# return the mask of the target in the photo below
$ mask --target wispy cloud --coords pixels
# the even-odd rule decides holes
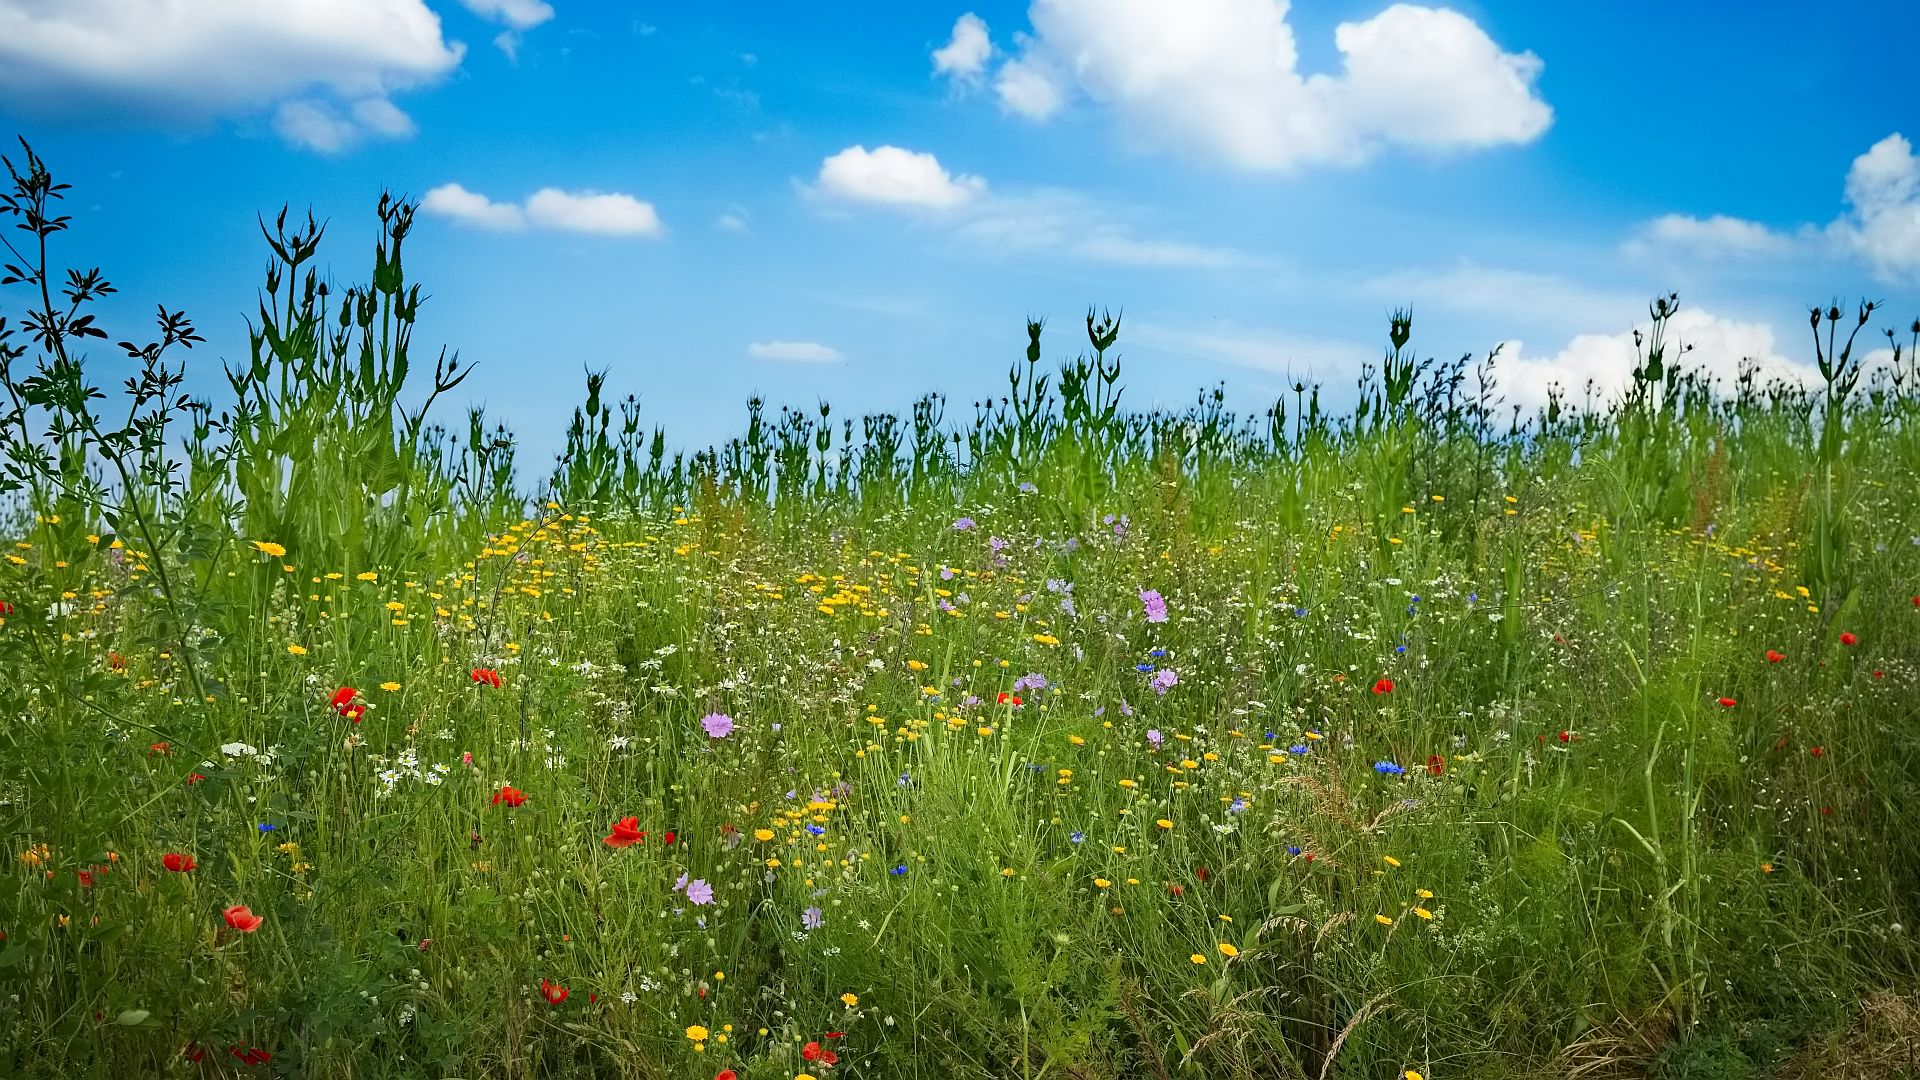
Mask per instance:
[[[835,363],[844,359],[843,355],[834,348],[814,342],[777,341],[752,343],[747,346],[747,354],[756,359],[784,362],[809,363]]]
[[[472,226],[497,230],[517,230],[531,227],[586,234],[625,237],[657,237],[664,229],[653,205],[621,192],[569,191],[551,187],[539,189],[520,203],[498,202],[453,182],[430,190],[420,203],[422,211]]]

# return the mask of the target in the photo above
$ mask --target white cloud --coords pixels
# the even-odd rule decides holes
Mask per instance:
[[[663,228],[652,204],[621,193],[569,192],[549,187],[536,192],[526,200],[525,213],[530,223],[570,232],[618,236],[658,236]]]
[[[1726,215],[1702,218],[1670,213],[1644,225],[1622,246],[1627,253],[1641,256],[1679,254],[1703,257],[1760,258],[1807,256],[1860,259],[1868,264],[1879,279],[1887,282],[1920,281],[1920,158],[1904,135],[1892,133],[1853,160],[1844,183],[1845,210],[1823,227],[1805,223],[1790,231]]]
[[[542,0],[459,0],[463,6],[477,15],[503,24],[515,30],[524,30],[552,19],[555,13],[553,8]]]
[[[1064,93],[1055,76],[1050,73],[1043,62],[1031,55],[1003,63],[995,77],[994,89],[1003,110],[1037,122],[1044,122],[1060,111],[1065,105]]]
[[[1793,238],[1759,223],[1722,214],[1716,214],[1706,218],[1677,214],[1667,214],[1644,225],[1638,236],[1625,246],[1630,254],[1641,254],[1657,250],[1680,250],[1703,256],[1723,256],[1770,257],[1790,254],[1796,245]]]
[[[479,193],[473,192],[456,183],[449,183],[428,191],[420,203],[420,209],[427,213],[448,217],[466,224],[485,228],[505,230],[523,228],[526,223],[525,215],[518,205],[511,203],[498,203]]]
[[[841,353],[828,346],[812,342],[773,341],[762,343],[751,343],[747,347],[748,356],[758,359],[787,362],[816,363],[834,363],[844,359]]]
[[[477,227],[499,230],[516,230],[531,226],[578,233],[627,237],[660,235],[663,229],[653,205],[622,193],[570,192],[550,187],[537,191],[521,204],[498,202],[453,182],[430,190],[421,201],[421,210]]]
[[[324,150],[347,147],[360,135],[345,128],[366,126],[368,134],[393,135],[392,114],[375,113],[369,126],[358,103],[385,102],[391,93],[437,81],[460,63],[464,48],[443,38],[439,17],[420,0],[279,0],[271,5],[239,0],[62,0],[55,2],[0,0],[0,102],[29,112],[67,115],[111,112],[179,123],[274,112],[274,128],[301,145]]]
[[[992,53],[992,48],[987,24],[978,16],[970,12],[962,15],[955,22],[949,42],[931,54],[935,72],[963,82],[977,81],[981,76]]]
[[[985,181],[975,175],[952,176],[931,153],[915,152],[893,146],[881,146],[869,152],[864,146],[852,146],[823,160],[813,189],[826,196],[845,201],[950,211],[973,200],[985,191]]]
[[[1830,226],[1830,230],[1849,250],[1868,261],[1883,280],[1920,279],[1920,162],[1907,138],[1896,132],[1879,141],[1851,164],[1844,191],[1852,212]]]
[[[1064,81],[1113,114],[1132,137],[1151,148],[1197,152],[1249,170],[1288,171],[1316,164],[1356,165],[1390,144],[1449,151],[1530,142],[1549,127],[1553,112],[1534,90],[1543,65],[1535,54],[1505,52],[1472,19],[1451,10],[1397,3],[1369,20],[1339,24],[1333,39],[1344,65],[1338,74],[1303,74],[1286,0],[1033,0],[1028,14],[1034,30],[1019,55],[1002,66],[995,81],[1003,109],[1043,120],[1065,105]]]
[[[1562,349],[1546,356],[1529,356],[1521,341],[1507,341],[1495,367],[1496,381],[1508,401],[1531,407],[1546,403],[1550,387],[1558,383],[1570,404],[1584,404],[1589,382],[1593,383],[1596,407],[1613,400],[1631,384],[1631,371],[1641,362],[1633,338],[1635,330],[1646,335],[1651,325],[1644,321],[1634,329],[1617,333],[1577,335]],[[1748,361],[1755,365],[1760,383],[1776,377],[1805,385],[1820,378],[1813,365],[1781,354],[1773,325],[1718,317],[1702,309],[1682,307],[1667,323],[1665,361],[1718,378],[1721,391],[1728,392]]]
[[[744,207],[733,206],[718,216],[714,223],[715,227],[724,231],[739,233],[746,233],[750,231],[750,214]]]

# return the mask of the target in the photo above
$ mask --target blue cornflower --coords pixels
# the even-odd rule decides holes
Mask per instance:
[[[1168,654],[1164,648],[1156,648],[1151,650],[1148,655],[1155,658],[1162,658]]]
[[[1289,747],[1289,752],[1298,755],[1303,755],[1309,752],[1309,747],[1303,743],[1298,743]]]
[[[1085,838],[1084,832],[1076,830],[1070,834],[1069,838],[1071,843],[1078,844],[1084,842]]]
[[[890,868],[889,874],[893,876],[900,876],[906,874],[907,870],[906,864],[902,863]]]
[[[826,831],[825,827],[815,824],[810,824],[806,826],[806,831],[815,836],[823,835]]]
[[[1287,848],[1289,855],[1294,856],[1300,855],[1302,851],[1301,847],[1291,845]]]
[[[1155,666],[1150,663],[1141,663],[1135,665],[1135,671],[1143,673],[1153,672]]]
[[[1387,761],[1375,762],[1374,768],[1376,772],[1386,775],[1400,775],[1405,772],[1405,768],[1395,763]]]
[[[260,823],[258,826],[258,830],[263,833],[268,833],[276,830],[276,826],[275,825],[268,823]]]

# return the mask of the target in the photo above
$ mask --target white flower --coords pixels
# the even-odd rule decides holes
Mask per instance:
[[[253,756],[258,754],[258,750],[254,747],[243,742],[231,742],[220,746],[221,752],[229,758],[238,758],[244,756]]]

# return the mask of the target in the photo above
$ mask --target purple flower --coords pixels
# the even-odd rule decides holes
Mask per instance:
[[[976,527],[975,521],[969,517],[961,517],[954,522],[953,527],[955,531],[964,531],[972,529]]]
[[[734,721],[728,715],[716,712],[706,716],[701,720],[701,725],[707,735],[713,739],[724,739],[734,731]]]
[[[1162,623],[1168,620],[1168,611],[1164,598],[1157,590],[1147,589],[1140,591],[1139,596],[1144,606],[1146,621],[1150,623]]]
[[[1014,692],[1019,692],[1029,690],[1041,690],[1046,688],[1048,684],[1047,680],[1043,675],[1036,673],[1031,673],[1016,680],[1011,687]]]
[[[807,930],[815,930],[820,928],[824,923],[823,911],[817,907],[808,907],[803,912],[803,928]]]
[[[1158,671],[1150,681],[1150,685],[1157,694],[1164,695],[1178,682],[1178,676],[1174,670],[1169,668]]]
[[[1164,739],[1163,734],[1157,729],[1149,729],[1146,733],[1146,740],[1157,750],[1162,746]]]
[[[673,887],[673,891],[678,892],[686,888],[690,879],[686,873],[682,873],[676,881]]]
[[[696,905],[706,905],[713,903],[714,893],[712,886],[702,879],[694,879],[686,884],[686,894],[689,901]]]
[[[997,537],[990,537],[989,542],[990,550],[996,554],[1008,546],[1008,541],[1002,539]]]

